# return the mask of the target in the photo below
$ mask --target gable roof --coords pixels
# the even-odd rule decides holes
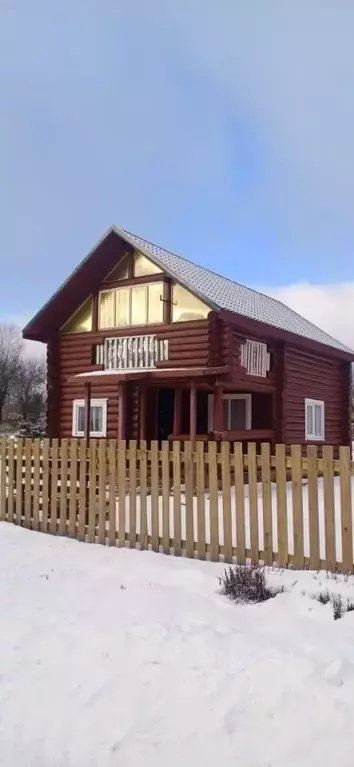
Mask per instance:
[[[313,324],[281,302],[271,297],[221,276],[182,257],[161,248],[125,230],[116,228],[116,233],[147,256],[165,271],[215,310],[227,310],[242,316],[336,349],[349,353],[353,351]]]
[[[116,244],[118,236],[122,247],[127,244],[138,250],[151,260],[173,279],[188,289],[215,311],[226,310],[243,317],[295,335],[306,340],[321,344],[354,358],[354,352],[349,348],[326,333],[278,300],[219,275],[182,257],[153,244],[123,229],[113,226],[104,235],[87,256],[23,330],[24,337],[36,340],[45,340],[50,329],[61,327],[69,312],[74,311],[75,307],[70,307],[73,289],[76,296],[76,308],[88,295],[84,282],[91,265],[90,280],[94,282],[103,278],[113,267],[116,262]],[[67,313],[64,318],[57,304]]]

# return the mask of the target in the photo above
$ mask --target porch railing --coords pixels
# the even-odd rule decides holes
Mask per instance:
[[[169,350],[168,340],[160,340],[154,335],[137,335],[135,336],[108,338],[103,343],[96,346],[96,364],[103,365],[105,370],[118,370],[151,369],[155,368],[158,362],[168,362]]]

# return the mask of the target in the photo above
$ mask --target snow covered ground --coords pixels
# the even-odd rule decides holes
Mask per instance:
[[[9,524],[0,523],[0,764],[9,767],[102,767],[140,765],[156,767],[197,765],[228,767],[316,767],[325,764],[352,767],[354,743],[354,611],[334,622],[331,605],[322,606],[311,597],[322,589],[343,593],[344,599],[354,598],[354,579],[332,578],[308,572],[269,572],[271,584],[285,584],[286,591],[263,605],[237,606],[218,593],[217,577],[223,566],[137,551],[111,549],[24,530]]]

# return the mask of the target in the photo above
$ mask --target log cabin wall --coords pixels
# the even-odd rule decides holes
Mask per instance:
[[[48,436],[55,437],[68,438],[72,436],[72,414],[73,400],[84,398],[84,380],[73,383],[67,378],[91,370],[95,359],[95,347],[108,337],[136,335],[141,329],[129,328],[84,333],[58,334],[48,344],[47,358],[48,364]],[[209,346],[209,338],[210,334],[209,319],[165,325],[148,326],[144,331],[148,334],[156,334],[159,340],[169,340],[169,360],[164,363],[159,363],[158,367],[176,368],[195,367],[207,367],[210,361]],[[118,426],[118,395],[117,384],[111,382],[108,375],[106,384],[92,384],[91,397],[108,398],[107,417],[107,438],[116,438]],[[127,384],[127,405],[129,416],[127,420],[127,436],[134,439],[139,437],[139,385],[132,383]]]
[[[298,348],[286,345],[284,356],[283,426],[282,431],[282,440],[287,444],[303,444],[305,440],[305,398],[317,399],[325,402],[325,444],[336,446],[350,444],[349,420],[350,416],[350,363],[309,352],[305,352]]]
[[[219,364],[230,366],[230,382],[242,391],[257,390],[266,392],[275,391],[277,383],[277,372],[279,369],[279,362],[282,352],[282,344],[269,343],[265,333],[262,337],[240,331],[236,325],[223,320],[218,320],[220,325],[219,330],[219,338],[220,360]],[[265,378],[248,374],[246,368],[241,365],[241,347],[247,340],[253,340],[267,344],[267,349],[271,356],[270,369]]]

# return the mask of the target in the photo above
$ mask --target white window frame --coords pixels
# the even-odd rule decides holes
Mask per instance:
[[[250,430],[252,427],[252,395],[248,393],[236,393],[238,394],[230,393],[223,393],[223,400],[227,400],[229,401],[238,399],[239,400],[245,400],[246,404],[246,421],[245,430]],[[214,431],[214,394],[209,394],[208,399],[208,431],[210,432]],[[227,428],[226,431],[230,431]]]
[[[323,442],[325,439],[325,404],[323,400],[316,400],[308,398],[305,398],[305,437],[306,441],[316,441]],[[319,406],[321,409],[321,434],[319,435],[315,433],[315,407]],[[312,432],[309,430],[307,417],[308,407],[312,407],[312,421],[313,427]]]
[[[98,431],[90,431],[90,437],[96,438],[105,438],[107,434],[107,398],[94,398],[90,400],[90,407],[102,407],[102,430]],[[78,412],[81,407],[85,408],[85,399],[76,399],[73,401],[72,424],[72,437],[85,437],[84,431],[79,431],[78,426]]]

